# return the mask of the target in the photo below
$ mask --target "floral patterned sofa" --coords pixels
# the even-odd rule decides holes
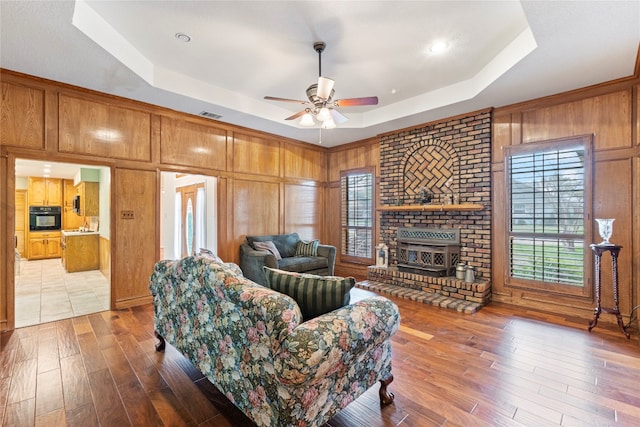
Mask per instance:
[[[303,322],[299,307],[291,297],[249,281],[235,264],[225,263],[214,255],[195,255],[179,260],[164,260],[156,264],[149,283],[154,303],[156,335],[160,341],[156,348],[159,352],[165,349],[165,340],[176,348],[186,357],[232,402],[259,426],[320,426],[376,383],[381,382],[379,393],[382,404],[392,403],[394,395],[387,391],[387,385],[392,381],[390,337],[397,332],[400,316],[396,305],[385,297],[370,297],[331,312]]]

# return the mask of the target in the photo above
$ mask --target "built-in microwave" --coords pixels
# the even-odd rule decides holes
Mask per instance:
[[[29,206],[29,227],[30,231],[40,231],[61,230],[61,206]]]
[[[80,197],[81,196],[77,195],[73,197],[73,203],[72,208],[73,206],[73,212],[77,214],[80,214]]]

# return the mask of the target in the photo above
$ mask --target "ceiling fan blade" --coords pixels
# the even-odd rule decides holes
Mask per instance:
[[[337,125],[341,124],[349,120],[348,119],[348,118],[340,113],[340,112],[334,109],[330,109],[330,113],[333,120]]]
[[[304,104],[308,101],[292,100],[294,99],[281,98],[277,97],[265,96],[264,99],[269,100],[286,102],[290,102],[295,103]]]
[[[306,110],[303,110],[289,117],[285,118],[285,120],[292,120],[296,119],[300,117],[306,113]]]
[[[331,96],[331,92],[334,84],[334,80],[327,78],[323,77],[319,77],[318,83],[317,94],[318,97],[324,99],[322,100],[327,100]]]
[[[371,97],[351,98],[336,100],[334,104],[339,107],[357,106],[368,105],[378,105],[378,96],[373,96]]]

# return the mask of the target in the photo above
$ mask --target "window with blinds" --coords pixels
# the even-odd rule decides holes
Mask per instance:
[[[562,292],[563,286],[568,293],[585,293],[578,290],[572,291],[567,288],[583,288],[585,284],[585,220],[590,217],[590,198],[586,184],[589,180],[590,148],[580,139],[551,144],[537,143],[512,149],[507,159],[508,214],[510,229],[508,233],[509,255],[509,282],[532,287],[549,288]]]
[[[373,232],[374,210],[374,176],[372,172],[354,171],[341,174],[341,255],[345,257],[351,257],[359,259],[364,262],[370,262],[373,257]]]

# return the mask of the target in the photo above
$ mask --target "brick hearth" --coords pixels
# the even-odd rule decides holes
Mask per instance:
[[[395,267],[384,268],[372,266],[368,267],[367,281],[357,284],[362,288],[415,300],[467,313],[475,312],[491,300],[491,286],[487,280],[477,280],[472,283],[468,283],[463,280],[459,280],[454,277],[435,277],[402,271]]]
[[[411,300],[460,312],[467,314],[471,314],[477,312],[482,306],[481,304],[460,300],[449,297],[445,297],[437,293],[422,291],[374,282],[366,281],[356,283],[356,287],[382,294],[388,294],[397,297]]]

